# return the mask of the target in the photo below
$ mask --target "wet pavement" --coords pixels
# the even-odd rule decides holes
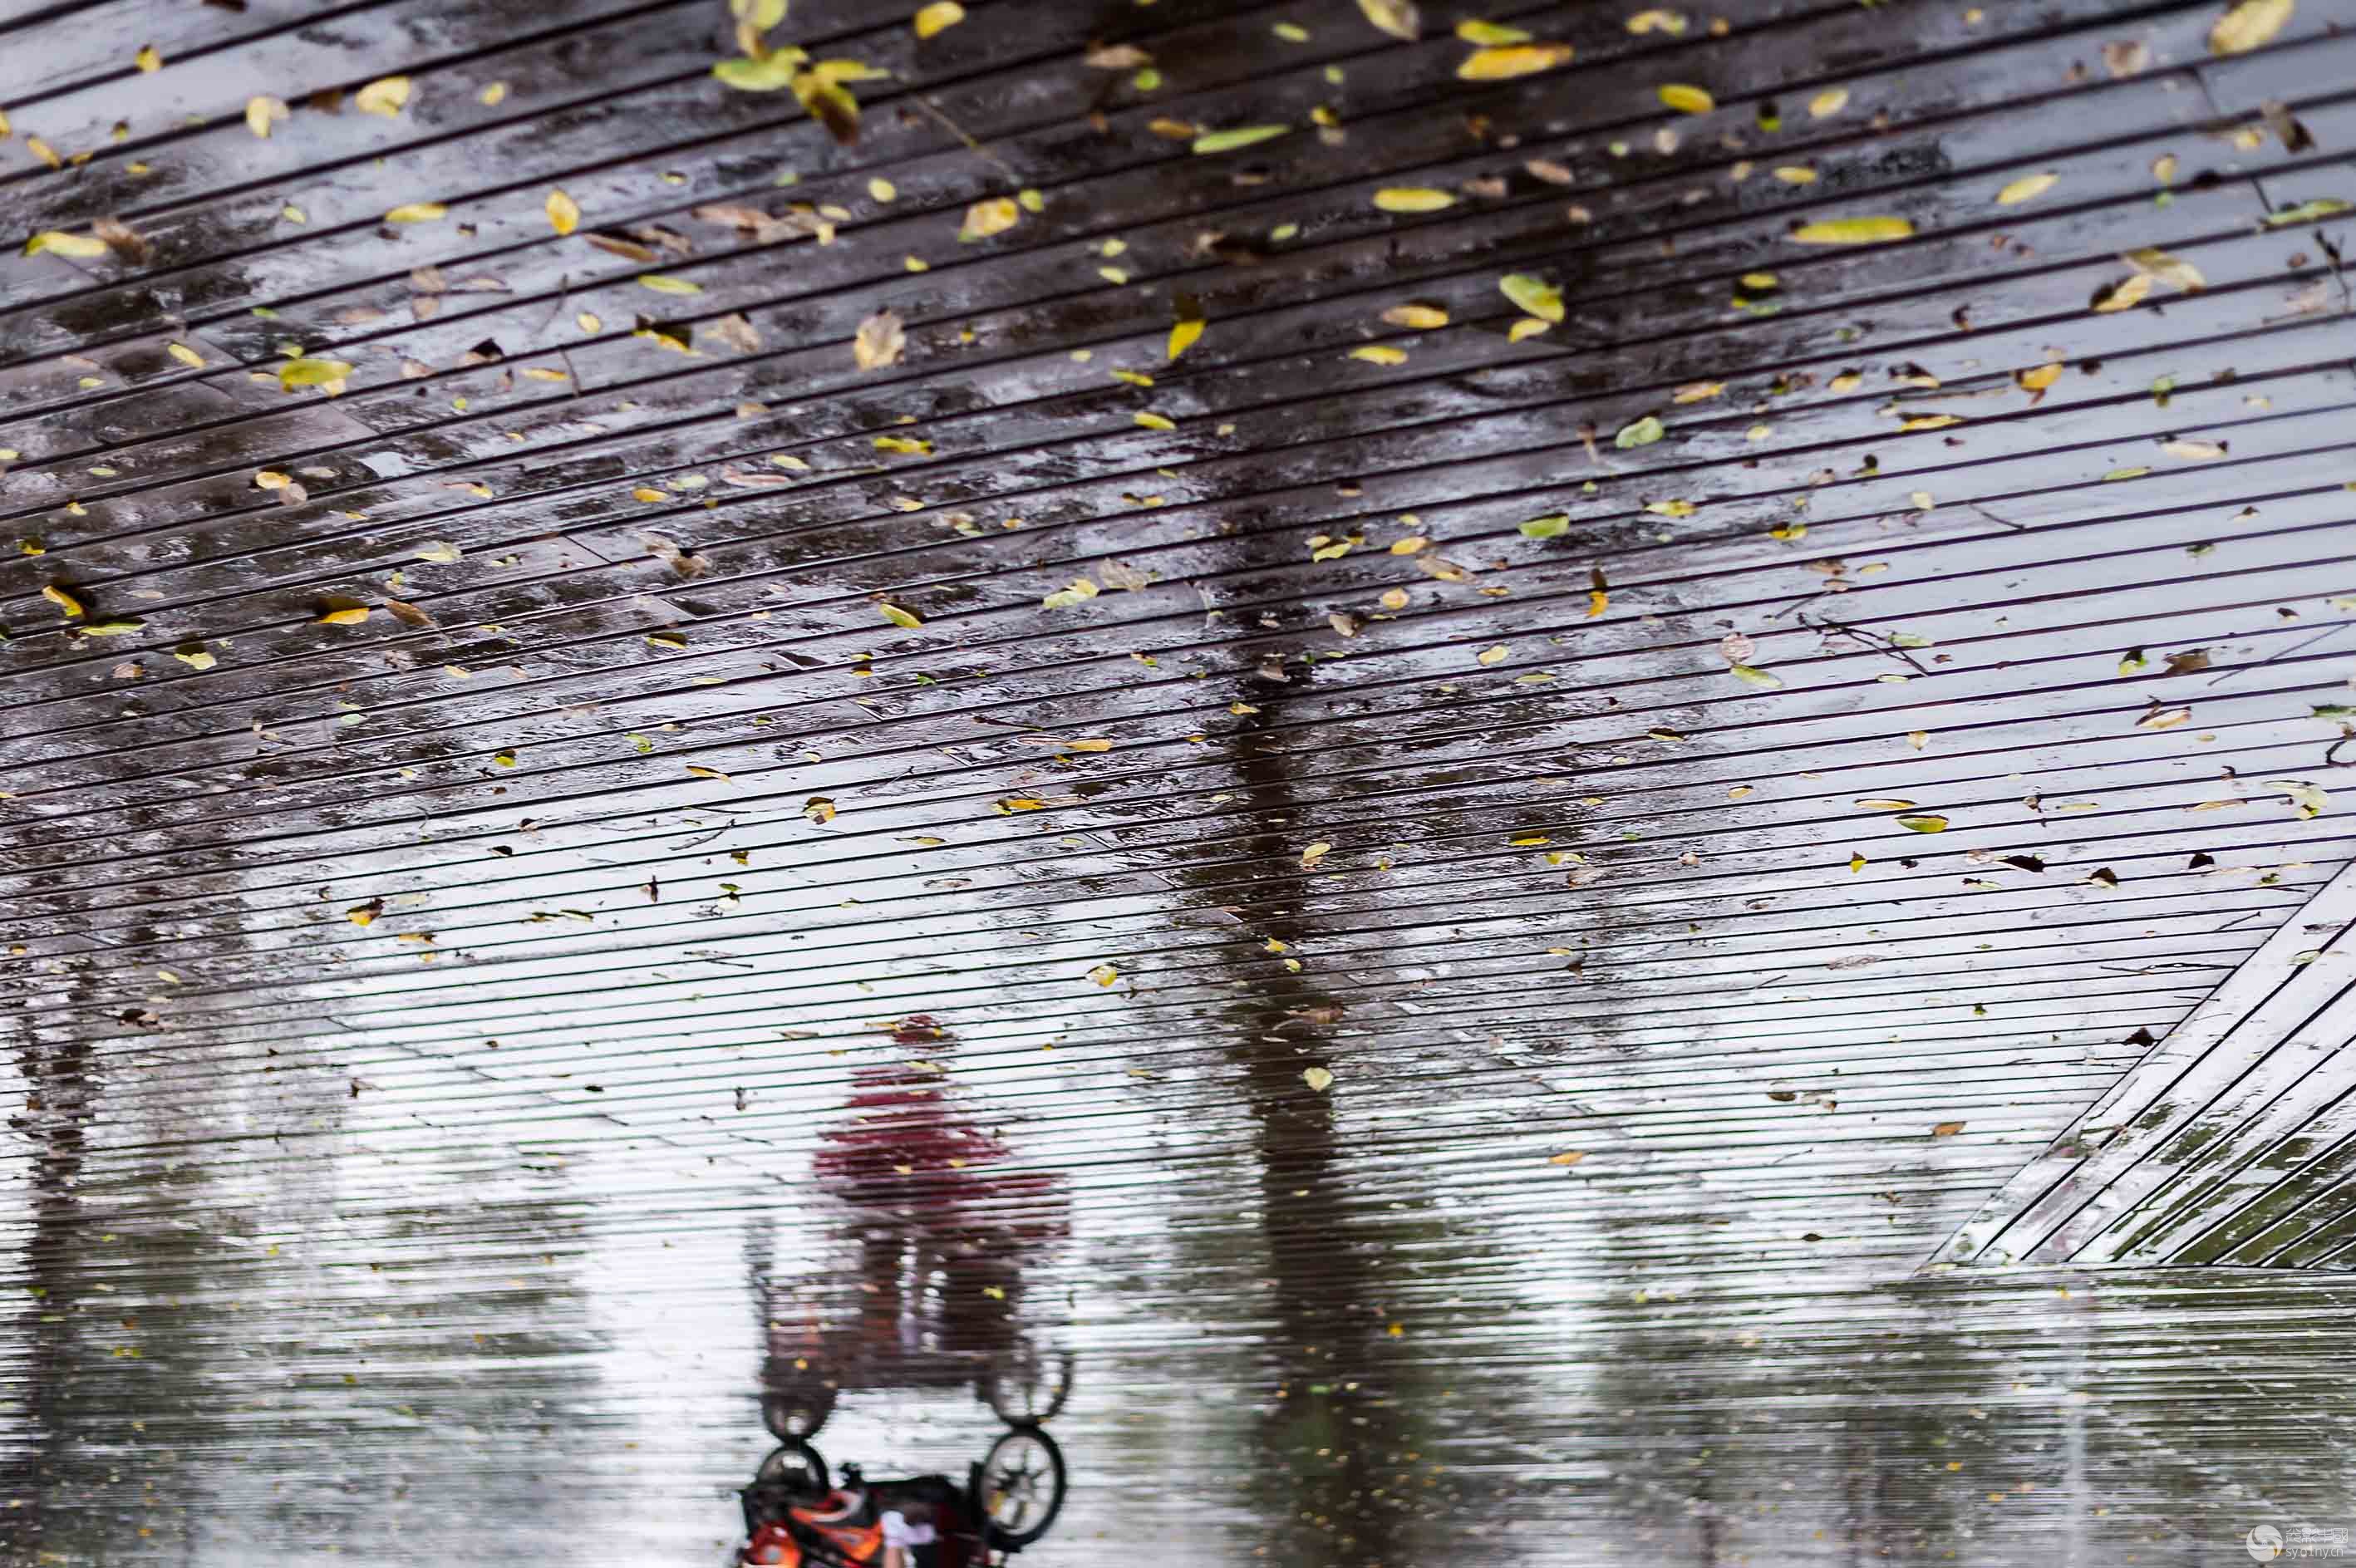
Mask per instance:
[[[1591,5],[987,0],[923,9],[579,1],[67,3],[0,15],[0,1564],[734,1561],[755,1470],[811,1447],[873,1477],[942,1474],[1047,1568],[1148,1552],[1180,1565],[2222,1564],[2356,1552],[2356,848],[2340,785],[2356,721],[2355,6],[2317,0]]]

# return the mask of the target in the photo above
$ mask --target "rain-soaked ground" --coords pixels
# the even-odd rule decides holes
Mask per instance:
[[[945,1509],[1000,1507],[1029,1564],[1515,1568],[1574,1564],[2222,1564],[2356,1551],[2356,872],[2341,770],[2356,715],[2355,0],[1728,0],[1663,6],[1460,0],[11,0],[1,25],[0,602],[0,1563],[733,1563],[773,1429],[868,1476],[946,1475]]]

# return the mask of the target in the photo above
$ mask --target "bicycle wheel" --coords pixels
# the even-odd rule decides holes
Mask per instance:
[[[973,1500],[976,1513],[982,1519],[988,1544],[1010,1552],[1032,1543],[1046,1532],[1060,1510],[1067,1488],[1065,1460],[1054,1440],[1035,1425],[1023,1425],[1006,1433],[994,1443],[980,1467],[979,1494]]]
[[[985,1402],[1008,1424],[1017,1426],[1044,1423],[1061,1412],[1072,1392],[1075,1359],[1073,1351],[1064,1350],[1048,1360],[1028,1351],[1005,1365],[992,1368],[983,1380],[982,1392]]]
[[[813,1445],[798,1437],[789,1437],[762,1461],[756,1472],[755,1484],[781,1486],[788,1494],[798,1498],[823,1498],[830,1490],[829,1470],[823,1457]]]
[[[817,1433],[833,1411],[836,1392],[822,1385],[815,1385],[765,1395],[760,1403],[764,1423],[772,1435],[786,1442],[807,1439]]]

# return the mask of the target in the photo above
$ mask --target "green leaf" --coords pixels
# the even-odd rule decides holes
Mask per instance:
[[[1944,831],[1948,826],[1948,820],[1944,816],[1930,815],[1900,816],[1896,820],[1901,826],[1917,833],[1934,833]]]
[[[1529,274],[1515,273],[1505,276],[1498,286],[1508,299],[1520,308],[1550,323],[1560,324],[1564,318],[1564,306],[1560,292],[1542,279]]]
[[[1614,437],[1615,447],[1625,450],[1651,444],[1660,440],[1665,432],[1665,427],[1657,416],[1646,415],[1622,427]]]
[[[1291,130],[1291,126],[1280,124],[1265,124],[1210,132],[1195,136],[1191,150],[1197,155],[1211,155],[1236,150],[1284,135]]]
[[[2351,211],[2351,203],[2340,198],[2322,197],[2310,200],[2267,215],[2263,221],[2269,228],[2284,227],[2310,221]]]
[[[655,292],[678,295],[697,294],[703,292],[701,285],[691,281],[662,274],[642,274],[637,280],[640,285]]]
[[[341,383],[353,373],[354,368],[350,363],[339,360],[305,357],[289,360],[280,367],[279,374],[282,389],[290,389],[305,387],[325,387]]]
[[[1534,517],[1521,523],[1517,528],[1522,536],[1535,539],[1557,539],[1568,532],[1570,519],[1567,514],[1556,513]]]
[[[120,635],[138,631],[145,626],[144,621],[136,619],[118,619],[85,624],[72,628],[82,635],[94,636]]]
[[[1768,671],[1745,665],[1737,664],[1730,667],[1730,673],[1748,685],[1763,689],[1780,689],[1784,685],[1780,678]]]
[[[721,61],[713,66],[712,74],[724,84],[744,91],[775,91],[789,87],[799,67],[809,59],[805,51],[791,48],[778,50],[765,59],[738,58]]]

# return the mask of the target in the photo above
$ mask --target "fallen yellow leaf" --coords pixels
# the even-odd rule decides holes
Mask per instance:
[[[903,320],[896,313],[886,309],[862,319],[856,329],[852,347],[855,363],[862,371],[884,368],[900,362],[905,342]]]
[[[1411,43],[1418,40],[1419,34],[1419,16],[1413,0],[1358,0],[1359,8],[1367,20],[1379,29],[1394,37]]]
[[[362,112],[390,117],[397,116],[407,102],[411,94],[411,82],[405,76],[391,76],[370,81],[359,90],[354,100],[356,107]]]
[[[1527,43],[1479,48],[1458,67],[1457,77],[1469,80],[1505,80],[1540,72],[1569,63],[1575,56],[1572,46],[1565,43]]]
[[[1822,220],[1804,225],[1792,232],[1790,238],[1797,242],[1810,244],[1862,244],[1890,241],[1911,237],[1915,232],[1910,220],[1894,217],[1869,217]]]
[[[958,238],[963,242],[998,234],[1014,227],[1020,221],[1021,208],[1012,198],[1001,197],[976,202],[967,208]]]
[[[2211,52],[2221,56],[2250,51],[2272,40],[2287,24],[2296,11],[2295,0],[2238,0],[2213,25],[2208,39]]]
[[[2183,292],[2191,293],[2199,292],[2206,287],[2205,277],[2196,266],[2158,248],[2144,248],[2122,253],[2121,259],[2137,272],[2146,273]]]
[[[963,6],[955,0],[935,0],[917,11],[913,19],[914,31],[919,39],[928,39],[965,20],[967,15]]]
[[[2017,205],[2032,199],[2053,187],[2058,181],[2058,175],[2049,172],[2040,172],[2018,178],[2002,187],[1996,197],[1997,204],[2004,206]]]
[[[271,135],[273,123],[286,120],[290,113],[287,104],[282,100],[267,95],[257,95],[249,99],[244,109],[244,121],[256,137],[266,139]]]
[[[58,231],[39,231],[31,236],[24,247],[23,255],[31,256],[47,251],[78,259],[91,259],[107,255],[109,248],[103,241],[93,237]]]
[[[2095,299],[2092,308],[2097,313],[2115,313],[2131,308],[2145,299],[2153,288],[2155,278],[2148,272],[2137,272],[2104,289]]]

